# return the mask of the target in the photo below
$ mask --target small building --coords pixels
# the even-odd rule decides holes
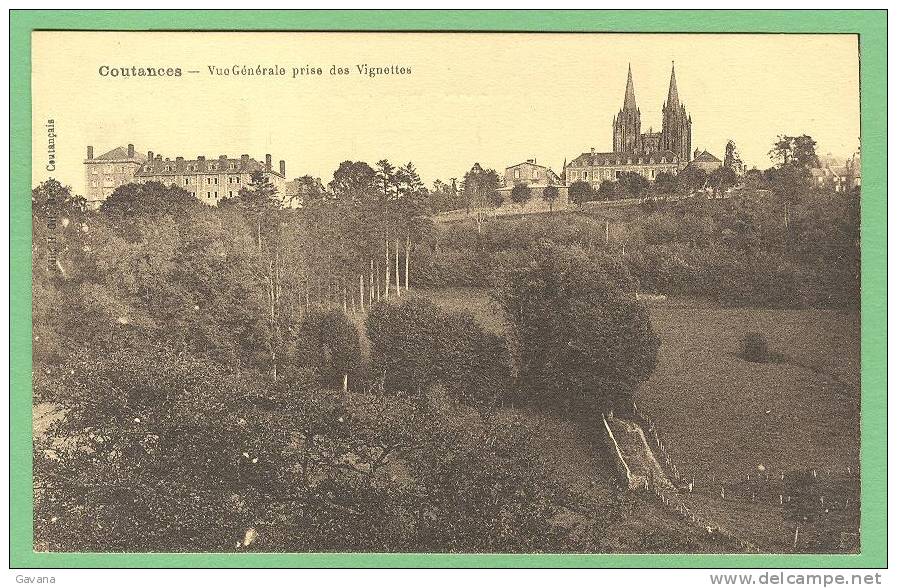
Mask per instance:
[[[567,188],[559,176],[548,167],[537,164],[535,158],[507,167],[504,172],[503,179],[503,184],[498,190],[505,202],[511,202],[511,193],[516,185],[526,185],[530,190],[530,201],[541,201],[543,197],[543,190],[549,186],[554,186],[558,188],[559,194],[557,200],[553,205],[554,207],[563,206],[567,203]]]
[[[696,149],[692,160],[689,164],[689,166],[697,169],[701,169],[709,175],[711,173],[722,166],[723,162],[718,158],[706,150],[703,151]]]
[[[89,207],[96,208],[118,187],[132,182],[136,172],[145,161],[147,157],[136,151],[133,143],[125,147],[119,146],[95,158],[93,146],[87,146],[87,156],[84,162],[86,179],[85,184],[85,198]]]
[[[850,192],[861,186],[860,166],[858,159],[851,159],[844,165],[831,165],[820,168],[812,168],[810,171],[812,181],[815,187],[823,189],[830,189],[836,192]]]
[[[210,160],[201,155],[194,159],[188,160],[182,157],[177,157],[173,160],[149,151],[146,160],[134,174],[134,181],[139,183],[156,182],[171,186],[177,186],[189,192],[203,203],[213,206],[217,205],[222,199],[236,197],[241,189],[251,183],[253,173],[260,172],[274,185],[286,206],[291,205],[286,199],[285,161],[280,160],[278,170],[272,169],[272,155],[266,154],[264,164],[244,154],[239,158],[229,158],[226,154]]]

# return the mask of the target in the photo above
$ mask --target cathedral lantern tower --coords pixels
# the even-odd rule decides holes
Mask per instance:
[[[691,118],[687,113],[684,105],[680,104],[675,73],[675,68],[673,64],[667,100],[663,107],[663,122],[660,145],[662,150],[669,150],[676,154],[683,163],[691,160]]]
[[[636,103],[632,73],[630,64],[623,107],[614,119],[613,143],[615,152],[633,153],[639,151],[641,147],[640,112]]]

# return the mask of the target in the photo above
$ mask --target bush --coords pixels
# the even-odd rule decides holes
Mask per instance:
[[[749,332],[744,334],[742,341],[742,357],[748,361],[759,363],[765,363],[770,360],[770,356],[768,342],[765,334],[758,332]]]
[[[401,392],[413,392],[439,382],[451,393],[465,402],[479,404],[492,404],[507,391],[511,379],[510,356],[504,339],[481,328],[469,313],[444,311],[427,299],[412,297],[396,302],[376,304],[372,309],[367,320],[368,335],[371,342],[372,369],[382,380],[386,390]]]
[[[656,365],[659,339],[653,332],[646,307],[633,296],[633,284],[624,267],[612,258],[588,255],[581,250],[559,247],[544,241],[529,265],[511,273],[497,299],[512,327],[520,359],[520,378],[530,401],[538,405],[565,410],[568,414],[575,409],[585,416],[605,410],[628,406],[636,386],[651,374]]]
[[[283,378],[286,382],[312,384],[316,387],[338,389],[343,386],[343,376],[348,376],[348,387],[358,390],[362,388],[365,378],[358,330],[356,326],[342,310],[313,307],[302,319],[295,329],[295,336],[288,342],[283,364]]]

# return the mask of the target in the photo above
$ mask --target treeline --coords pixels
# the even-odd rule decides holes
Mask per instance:
[[[740,190],[730,198],[717,200],[695,199],[678,202],[647,202],[635,211],[616,218],[575,214],[498,218],[474,226],[473,222],[440,225],[417,247],[411,269],[417,283],[433,287],[458,286],[492,287],[500,284],[509,271],[526,263],[531,251],[543,240],[613,257],[626,267],[641,292],[709,297],[727,305],[857,308],[859,303],[859,199],[848,195],[818,189],[787,199],[754,190]]]

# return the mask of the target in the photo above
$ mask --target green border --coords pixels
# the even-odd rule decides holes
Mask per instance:
[[[198,10],[150,11],[15,11],[10,11],[10,195],[10,228],[10,566],[15,568],[122,567],[603,567],[773,568],[790,567],[827,568],[886,568],[887,430],[886,247],[887,11],[871,11],[453,11],[220,11]],[[862,474],[861,555],[484,555],[414,554],[87,554],[37,553],[32,552],[31,421],[31,225],[28,198],[31,180],[30,33],[36,29],[129,30],[403,30],[613,32],[684,32],[855,33],[860,34],[862,159],[862,417],[861,446]]]

